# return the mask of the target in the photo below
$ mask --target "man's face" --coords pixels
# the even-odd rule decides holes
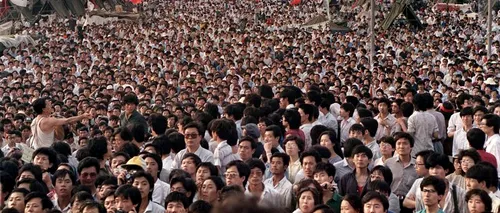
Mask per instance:
[[[469,178],[465,178],[466,187],[466,191],[469,191],[473,189],[481,189],[486,188],[484,182],[482,183],[480,183],[476,180],[478,179]]]
[[[97,176],[97,172],[95,167],[89,167],[82,169],[82,170],[80,174],[80,181],[82,185],[84,185],[88,186],[92,188],[95,187],[95,183]]]
[[[166,207],[165,212],[166,213],[185,213],[186,211],[183,204],[180,202],[169,202]]]
[[[445,170],[442,166],[438,165],[437,165],[433,167],[430,167],[429,170],[429,175],[438,177],[444,179],[446,176],[447,170]]]
[[[315,157],[313,156],[306,156],[308,157],[304,157],[303,160],[302,165],[304,173],[307,178],[313,178],[313,173],[317,163]]]
[[[428,186],[424,186],[422,190],[422,198],[424,205],[428,206],[432,206],[437,204],[442,198],[442,195],[438,195],[437,191],[435,190],[434,186],[430,185]]]
[[[33,163],[41,167],[42,171],[46,171],[47,170],[51,167],[52,167],[52,163],[50,163],[49,158],[47,155],[42,154],[37,154],[33,160]]]
[[[238,146],[238,154],[239,154],[241,159],[245,161],[246,160],[250,159],[255,151],[251,146],[251,142],[249,141],[241,141]]]
[[[325,172],[327,171],[319,171],[321,172],[316,172],[314,175],[314,180],[316,180],[319,184],[328,183],[332,183],[333,179],[333,176],[327,176],[329,175]]]
[[[73,184],[69,174],[65,174],[67,175],[63,177],[58,177],[56,180],[55,185],[56,195],[57,193],[58,197],[71,197],[71,193],[73,186]]]
[[[232,166],[228,168],[227,169],[225,175],[225,180],[227,185],[243,185],[243,183],[245,179],[245,177],[240,177],[240,175],[238,171],[236,166]]]
[[[363,133],[360,131],[349,131],[349,138],[356,138],[360,140],[364,139],[363,138]]]
[[[135,206],[130,199],[126,198],[123,197],[123,196],[119,196],[115,198],[115,203],[117,210],[120,210],[124,212],[129,212],[134,210]]]
[[[365,153],[357,153],[359,154],[355,154],[353,158],[353,161],[356,167],[356,168],[360,168],[362,169],[367,168],[369,163],[370,163],[370,159],[368,157]]]
[[[186,158],[182,160],[181,165],[181,169],[192,175],[196,173],[196,165],[193,159],[191,158]]]
[[[196,147],[194,146],[199,146],[201,139],[201,138],[197,129],[195,128],[189,128],[184,130],[184,134],[185,138],[186,146],[191,147],[189,146]]]
[[[400,155],[407,155],[411,153],[411,146],[409,140],[405,138],[401,138],[396,141],[396,152]]]
[[[277,142],[277,138],[274,136],[273,131],[266,131],[264,135],[264,141],[267,143],[271,143],[275,144]]]
[[[467,125],[468,126],[472,125],[473,121],[473,116],[469,115],[463,115],[465,116],[461,116],[461,118],[463,125]]]
[[[418,176],[419,177],[424,177],[428,175],[428,169],[425,168],[425,161],[424,157],[418,155],[415,161],[415,169]]]
[[[156,180],[158,173],[159,170],[157,162],[152,158],[151,157],[147,157],[145,160],[146,164],[146,172],[150,173]]]
[[[286,166],[285,166],[282,158],[280,157],[273,157],[271,160],[271,165],[270,170],[272,174],[284,174],[284,173],[286,170]]]
[[[363,209],[364,207],[364,213],[383,213],[387,212],[384,208],[382,202],[377,199],[373,199],[364,204]]]
[[[263,180],[263,175],[264,175],[263,171],[256,167],[252,169],[251,170],[249,178],[249,183],[254,185],[261,184]]]
[[[125,112],[129,114],[133,112],[136,108],[136,105],[132,103],[129,103],[125,104]]]

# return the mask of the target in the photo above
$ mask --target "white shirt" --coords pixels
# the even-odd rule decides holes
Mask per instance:
[[[264,181],[265,186],[266,184],[266,188],[268,187],[274,189],[280,194],[282,199],[281,201],[282,205],[286,208],[291,207],[292,199],[292,188],[293,186],[290,181],[287,180],[285,176],[278,182],[278,184],[274,186],[272,177]]]
[[[352,125],[356,123],[356,121],[351,117],[347,120],[342,120],[341,123],[340,135],[341,143],[343,144],[345,140],[347,140],[349,137],[349,131]]]
[[[336,118],[330,113],[328,112],[325,114],[324,114],[321,112],[319,112],[319,114],[318,121],[320,122],[327,127],[333,130],[334,130],[335,133],[338,134],[338,122]]]
[[[469,141],[468,143],[467,136],[467,132],[463,127],[456,130],[454,135],[453,140],[452,156],[458,156],[460,150],[465,150],[470,148]]]
[[[158,204],[154,202],[152,202],[150,201],[144,212],[145,213],[163,213],[165,212],[165,208]]]
[[[281,203],[282,199],[279,193],[279,192],[274,189],[263,184],[264,188],[264,190],[260,196],[259,205],[267,207],[274,207],[283,208],[283,204]],[[251,192],[249,191],[248,186],[250,184],[247,184],[247,188],[245,192],[246,196],[253,196]]]
[[[495,156],[500,156],[500,135],[498,134],[494,134],[486,140],[485,145],[485,151]],[[498,165],[497,169],[498,177],[500,177],[500,157],[497,157],[497,165]]]
[[[309,124],[304,124],[300,126],[300,130],[302,130],[305,136],[305,150],[306,150],[311,147],[312,143],[311,135],[310,134],[312,127],[313,127],[311,123],[307,123]]]
[[[204,149],[203,147],[199,146],[199,148],[193,153],[200,157],[200,158],[202,162],[207,162],[214,163],[213,153],[208,150]],[[187,148],[180,151],[176,155],[173,162],[172,161],[172,165],[171,169],[179,169],[181,165],[182,159],[187,152]]]
[[[170,192],[170,185],[167,183],[159,179],[158,178],[154,185],[154,188],[152,196],[152,201],[162,206],[166,205],[165,204],[165,199]]]
[[[460,112],[453,113],[449,120],[448,123],[447,133],[449,133],[461,128],[462,126],[462,122],[460,116]]]
[[[56,197],[52,200],[54,207],[53,209],[61,211],[62,213],[66,213],[70,212],[71,208],[71,203],[69,203],[64,209],[60,209],[62,208],[58,205],[58,201],[57,196],[53,196]]]

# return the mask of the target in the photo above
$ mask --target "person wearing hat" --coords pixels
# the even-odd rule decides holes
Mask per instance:
[[[260,136],[260,132],[258,127],[257,125],[252,123],[249,123],[241,127],[243,128],[242,136],[244,136],[251,137],[256,143],[255,151],[253,153],[252,157],[255,158],[259,158],[264,151],[264,149],[263,145],[261,141],[259,141]],[[241,139],[240,142],[241,144]]]
[[[139,171],[145,171],[146,169],[146,162],[142,157],[138,156],[134,156],[125,164],[121,165],[122,170],[121,171],[117,178],[119,186],[120,185],[129,183],[132,179],[131,179],[134,174]]]

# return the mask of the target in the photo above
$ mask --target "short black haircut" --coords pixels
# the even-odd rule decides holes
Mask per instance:
[[[158,148],[157,151],[158,153],[159,151],[159,155],[165,155],[170,154],[172,148],[170,147],[172,146],[170,141],[169,140],[168,136],[162,134],[155,138],[153,140],[152,144],[156,146]]]
[[[199,201],[196,201],[189,206],[188,212],[191,213],[207,213],[211,212],[213,206],[209,203],[205,201],[201,200],[197,200]]]
[[[415,146],[414,145],[414,139],[409,133],[403,132],[398,132],[394,134],[394,140],[396,145],[398,140],[404,138],[402,139],[407,139],[409,142],[411,147]]]
[[[134,94],[130,93],[126,95],[123,98],[123,102],[124,106],[126,104],[133,104],[137,106],[138,104],[139,106],[139,100],[137,96]]]
[[[486,212],[492,212],[492,200],[491,198],[486,191],[479,189],[472,189],[466,193],[465,198],[466,202],[470,202],[468,201],[474,196],[479,196],[484,205],[485,210],[483,211]]]
[[[270,158],[270,162],[271,162],[273,158],[281,158],[285,167],[286,168],[287,168],[290,162],[290,156],[285,153],[276,152],[275,154],[274,152]]]
[[[371,137],[375,137],[376,134],[378,129],[379,124],[378,123],[374,118],[370,118],[366,117],[367,118],[362,118],[360,122],[365,128],[365,132],[366,131],[367,129]],[[364,132],[363,132],[364,135],[366,133]]]
[[[86,168],[93,167],[95,168],[96,172],[99,172],[100,170],[100,163],[98,159],[94,157],[86,157],[81,161],[79,162],[77,170],[79,175],[81,175],[82,170]]]
[[[379,139],[380,143],[386,143],[390,145],[391,145],[392,148],[395,149],[395,141],[393,137],[391,136],[385,136]]]
[[[65,175],[69,175],[70,180],[72,181],[72,185],[74,186],[78,183],[76,183],[76,178],[73,172],[68,171],[70,170],[62,169],[58,169],[52,176],[52,182],[55,187],[56,185],[58,177],[59,178],[63,178],[63,179],[67,176]]]
[[[467,133],[467,140],[469,143],[469,145],[477,150],[483,150],[484,148],[484,144],[486,140],[486,137],[485,132],[478,128],[471,128]]]
[[[343,111],[349,112],[349,117],[353,117],[354,112],[355,108],[355,106],[353,104],[349,103],[345,103],[341,105],[340,108],[343,109],[345,110]]]
[[[154,183],[154,179],[152,175],[144,171],[138,171],[132,175],[132,184],[134,180],[141,177],[145,178],[148,182],[150,189],[149,195],[148,196],[150,201],[152,198],[152,197],[155,181]]]
[[[383,206],[383,210],[386,211],[387,211],[389,207],[389,203],[387,197],[378,192],[372,191],[370,191],[365,194],[362,199],[362,206],[374,199],[375,199],[381,202]]]
[[[6,200],[14,188],[16,184],[16,183],[14,179],[11,175],[6,172],[2,171],[0,171],[0,183],[2,186],[2,193],[6,195],[5,198]]]
[[[228,169],[233,166],[235,166],[237,169],[240,176],[241,177],[245,177],[245,181],[244,179],[243,184],[245,187],[248,180],[250,173],[250,169],[248,165],[242,161],[240,160],[233,160],[227,164],[226,169]]]
[[[370,148],[367,147],[363,145],[360,145],[355,147],[351,154],[351,157],[353,157],[357,154],[364,153],[368,158],[369,159],[371,160],[373,157],[373,153]]]
[[[327,173],[328,177],[330,177],[334,178],[335,176],[336,171],[335,166],[332,165],[334,164],[322,162],[318,162],[316,165],[314,172],[314,174],[321,172],[323,172]]]
[[[323,161],[321,160],[321,156],[320,155],[316,150],[310,149],[304,152],[300,155],[300,162],[302,166],[304,158],[309,157],[313,157],[315,159],[316,163]]]
[[[433,186],[435,190],[436,190],[438,195],[444,195],[444,194],[446,190],[446,185],[444,180],[438,177],[432,176],[428,176],[423,179],[420,185],[420,190],[424,191],[423,190],[423,188],[427,186]]]
[[[267,127],[266,127],[265,131],[267,132],[268,131],[273,132],[273,136],[276,137],[281,137],[281,128],[279,126],[275,125],[271,125]]]
[[[107,148],[108,144],[108,143],[107,139],[105,137],[101,136],[102,137],[95,137],[90,140],[88,145],[87,148],[89,149],[90,155],[91,156],[96,158],[100,160],[104,160],[105,153],[106,155],[108,150]]]
[[[190,202],[188,198],[185,194],[178,192],[171,192],[170,195],[169,193],[165,199],[165,207],[167,207],[169,203],[173,202],[177,202],[182,204],[185,209],[189,208]]]
[[[463,108],[460,112],[460,117],[467,116],[474,116],[474,112],[472,107],[467,107]]]
[[[437,166],[441,166],[444,170],[448,170],[448,173],[450,173],[454,171],[454,169],[453,165],[449,160],[448,156],[444,155],[446,154],[432,153],[426,160],[425,165],[426,169],[432,168]]]
[[[210,172],[210,176],[217,176],[219,175],[219,171],[217,167],[213,164],[210,162],[204,162],[200,163],[197,167],[196,171],[197,171],[201,168],[207,168]]]
[[[216,132],[217,136],[223,140],[225,140],[229,139],[230,135],[230,131],[232,127],[231,125],[227,119],[217,119],[212,121],[210,127],[209,131],[212,132]]]
[[[142,200],[141,198],[141,194],[139,190],[131,185],[127,184],[119,186],[115,192],[115,197],[122,197],[126,199],[128,199],[134,204],[132,205],[137,205],[136,210],[139,208]]]
[[[283,145],[286,146],[286,144],[290,141],[294,141],[298,147],[299,150],[298,154],[301,155],[305,148],[305,143],[303,139],[295,135],[290,135],[286,137],[283,142]]]
[[[95,200],[94,199],[90,192],[84,191],[77,191],[72,197],[70,203],[73,204],[77,199],[80,202],[91,201]]]
[[[498,175],[496,167],[490,163],[485,161],[482,161],[475,165],[482,165],[483,167],[482,171],[484,176],[485,176],[489,177],[490,183],[491,183],[489,187],[493,187],[497,188],[498,184],[499,184],[499,180],[497,176]],[[468,172],[470,170],[469,168]]]
[[[471,158],[474,162],[475,165],[481,161],[481,157],[480,155],[475,149],[471,148],[472,149],[462,150],[460,151],[458,156],[458,160],[460,161],[464,158],[462,157],[467,157]]]
[[[299,112],[295,109],[286,109],[283,115],[284,120],[287,122],[290,127],[290,129],[299,129],[299,128],[301,124],[301,117]],[[267,129],[266,130],[267,132]]]
[[[184,188],[186,191],[191,193],[189,197],[188,198],[190,203],[192,202],[197,191],[197,187],[195,181],[192,179],[188,177],[175,177],[171,179],[170,184],[172,186],[177,183],[181,183]]]
[[[422,151],[421,151],[415,154],[415,158],[416,158],[420,156],[424,159],[424,163],[430,155],[434,153],[434,151],[432,150],[424,150]]]
[[[363,145],[363,142],[356,138],[348,138],[344,143],[344,156],[349,157],[351,157],[353,151],[356,146]]]
[[[154,114],[150,116],[151,127],[154,132],[159,135],[163,135],[165,132],[167,128],[168,119],[164,116],[160,114]]]
[[[185,139],[184,140],[184,135],[178,132],[173,132],[168,135],[169,142],[170,140],[171,148],[172,152],[177,153],[186,148]]]
[[[264,176],[266,169],[266,167],[263,161],[258,159],[253,158],[246,161],[247,164],[250,169],[251,170],[255,168],[258,168],[262,173]]]
[[[41,192],[30,192],[25,198],[25,203],[27,203],[31,200],[37,198],[41,199],[42,209],[44,210],[48,210],[52,209],[54,205],[47,195]]]
[[[39,114],[43,113],[43,109],[46,108],[46,100],[50,100],[51,99],[47,97],[43,97],[35,100],[32,104],[33,109],[35,112],[35,113]]]
[[[162,170],[163,166],[163,162],[160,156],[156,154],[152,153],[148,153],[143,155],[143,159],[146,160],[146,158],[151,158],[155,160],[157,164],[158,168],[158,178]]]
[[[468,170],[465,175],[465,178],[474,179],[479,183],[483,182],[484,181],[485,182],[485,186],[489,188],[491,185],[491,178],[489,174],[485,172],[488,168],[481,164],[475,164],[475,165],[468,169]]]
[[[40,154],[44,155],[48,157],[49,163],[53,164],[51,168],[47,169],[50,171],[48,172],[54,172],[57,167],[57,155],[56,151],[52,148],[48,147],[40,147],[34,151],[32,157],[32,161],[34,161],[35,157]]]
[[[375,181],[371,181],[368,185],[368,190],[366,191],[378,191],[379,193],[386,194],[388,197],[391,193],[391,189],[389,184],[384,181],[380,180],[373,180]]]
[[[380,171],[378,172],[382,173],[384,180],[387,184],[391,185],[393,180],[393,176],[392,172],[389,168],[382,165],[377,165],[371,170],[371,174],[372,173],[376,171]]]
[[[96,208],[98,209],[98,213],[105,213],[107,212],[104,206],[101,204],[95,201],[88,201],[84,203],[83,203],[80,208],[80,212],[83,212],[85,208]]]
[[[202,128],[198,123],[194,122],[191,122],[183,126],[184,132],[187,129],[191,128],[195,128],[198,132],[199,135],[203,136],[204,132],[205,133]]]
[[[350,127],[349,132],[361,132],[363,135],[365,132],[365,127],[363,125],[356,123],[354,124]]]
[[[498,115],[492,114],[486,114],[482,119],[486,120],[486,126],[491,127],[493,127],[493,130],[495,134],[499,134],[500,129],[500,117]]]
[[[250,142],[251,149],[254,150],[257,148],[257,144],[253,138],[249,136],[244,136],[240,138],[239,143],[243,142],[244,141]]]
[[[196,167],[200,165],[202,161],[199,156],[193,153],[187,153],[182,157],[181,164],[184,159],[189,159],[193,160],[194,163]]]

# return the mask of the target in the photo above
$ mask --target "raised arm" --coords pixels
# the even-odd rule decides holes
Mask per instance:
[[[69,118],[56,118],[52,117],[48,118],[42,122],[45,125],[41,125],[42,130],[49,130],[57,126],[61,126],[67,124],[73,123],[88,118],[86,119],[90,119],[91,117],[91,115],[87,113],[85,113],[83,114],[78,116],[74,116]]]

